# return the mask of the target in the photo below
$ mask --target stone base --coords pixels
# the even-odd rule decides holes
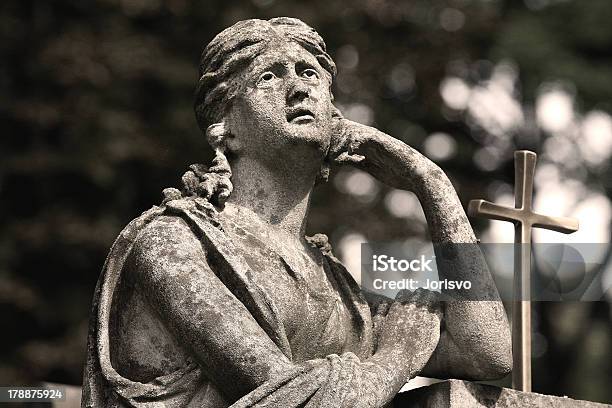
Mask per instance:
[[[510,407],[583,408],[612,408],[612,405],[576,400],[565,397],[552,396],[528,392],[523,392],[510,389],[458,380],[449,380],[396,395],[392,406],[400,408],[502,408]]]

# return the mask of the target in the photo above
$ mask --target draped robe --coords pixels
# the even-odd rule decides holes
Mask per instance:
[[[278,407],[375,406],[380,403],[380,393],[388,392],[388,373],[364,362],[375,351],[377,327],[384,314],[385,302],[369,305],[355,280],[331,253],[328,246],[320,236],[313,240],[323,255],[324,266],[336,296],[318,299],[319,320],[307,321],[290,329],[283,319],[283,314],[258,276],[257,265],[242,248],[240,243],[234,243],[221,225],[218,212],[209,202],[201,198],[189,197],[168,201],[145,212],[126,226],[113,244],[104,266],[95,291],[89,328],[82,407],[180,407],[187,406],[210,407]],[[206,372],[195,358],[189,360],[182,366],[169,373],[143,381],[128,378],[120,374],[113,364],[111,341],[111,321],[117,310],[113,309],[113,301],[130,253],[139,234],[149,225],[163,216],[179,217],[188,224],[208,254],[217,261],[210,265],[214,273],[229,290],[246,308],[266,334],[290,361],[295,363],[294,368],[270,379],[236,401],[228,401],[215,385],[215,373]],[[278,273],[301,288],[299,271],[293,271],[278,254],[268,253],[279,269]],[[314,340],[303,327],[318,325],[319,336]]]

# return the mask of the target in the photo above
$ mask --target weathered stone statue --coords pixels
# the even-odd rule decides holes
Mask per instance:
[[[402,142],[375,129],[344,119],[333,106],[330,88],[336,69],[321,37],[303,22],[286,17],[269,20],[250,20],[238,22],[215,37],[202,54],[195,107],[197,119],[216,153],[212,168],[193,164],[182,179],[183,189],[165,189],[163,202],[142,214],[121,232],[107,258],[94,298],[84,382],[83,407],[251,407],[379,407],[391,402],[406,381],[418,374],[471,379],[487,379],[505,376],[511,368],[510,339],[507,319],[481,252],[452,254],[452,244],[477,242],[455,191],[444,173],[424,156]],[[331,163],[354,165],[393,187],[414,191],[423,205],[433,242],[451,245],[438,267],[443,278],[473,281],[472,290],[487,294],[492,301],[439,302],[432,292],[401,293],[395,301],[363,294],[353,278],[333,255],[324,235],[305,238],[306,217],[315,180],[326,177]]]

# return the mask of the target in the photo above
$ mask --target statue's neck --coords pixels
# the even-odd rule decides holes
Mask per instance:
[[[227,202],[230,207],[246,210],[253,213],[263,222],[267,224],[274,230],[287,234],[296,240],[303,241],[312,190],[319,168],[308,168],[303,163],[295,162],[289,163],[281,168],[273,168],[248,158],[238,158],[231,163],[232,171],[232,181],[234,188]]]

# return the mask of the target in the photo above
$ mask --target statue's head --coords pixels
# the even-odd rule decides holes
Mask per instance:
[[[239,22],[221,32],[207,46],[202,53],[194,108],[199,126],[206,134],[215,154],[212,167],[207,170],[202,165],[193,165],[183,177],[183,194],[205,197],[221,208],[233,189],[230,179],[232,174],[228,158],[249,156],[278,168],[279,160],[287,160],[286,152],[297,153],[302,162],[308,161],[320,167],[319,178],[327,179],[328,167],[324,159],[331,140],[332,115],[339,114],[332,103],[333,99],[330,88],[336,73],[335,63],[327,53],[324,41],[316,31],[298,19],[284,17],[271,19],[267,21],[254,19]],[[175,198],[176,190],[168,189],[166,200]]]
[[[196,93],[195,110],[198,123],[202,130],[208,130],[209,140],[213,146],[222,141],[230,153],[247,154],[272,154],[280,149],[302,145],[316,147],[323,157],[329,146],[331,121],[331,116],[335,109],[332,104],[331,84],[336,72],[335,64],[327,53],[324,41],[316,31],[298,19],[290,18],[275,18],[267,21],[254,19],[239,22],[221,32],[208,45],[202,54],[199,70],[200,77]],[[230,140],[223,135],[231,135]]]

